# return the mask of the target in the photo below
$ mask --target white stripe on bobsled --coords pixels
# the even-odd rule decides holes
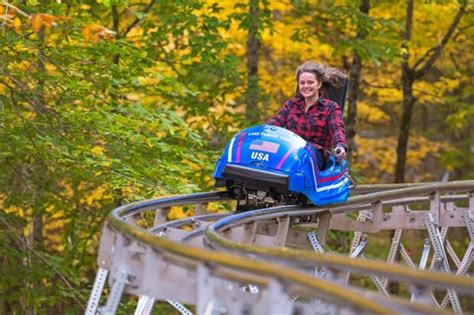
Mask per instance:
[[[320,188],[316,188],[317,193],[318,192],[325,191],[338,188],[343,185],[348,181],[348,180],[347,176],[344,180],[338,183],[330,185],[331,186],[327,186]]]
[[[230,143],[228,153],[228,162],[232,162],[232,154],[233,146],[235,139],[235,137],[233,137]]]

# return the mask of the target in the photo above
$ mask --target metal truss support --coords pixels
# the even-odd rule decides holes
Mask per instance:
[[[176,301],[171,300],[167,300],[167,302],[171,305],[177,310],[179,311],[181,315],[193,315],[193,313],[187,309],[184,305]]]
[[[320,242],[319,241],[316,232],[312,231],[307,234],[307,236],[314,251],[318,253],[324,253],[324,249]],[[318,269],[319,268],[315,267],[315,276],[323,278],[326,275],[327,271],[325,268],[321,268],[321,269],[318,273]]]
[[[381,293],[386,296],[390,296],[390,295],[380,279],[376,276],[374,275],[372,275],[370,276],[372,280],[376,286],[380,293]]]
[[[105,307],[101,310],[101,314],[106,315],[114,315],[116,312],[119,305],[122,294],[127,281],[128,273],[124,267],[120,267],[112,285],[111,290],[106,303]]]
[[[356,258],[360,256],[367,245],[368,244],[368,240],[367,236],[363,235],[361,238],[360,242],[350,255],[351,258]]]
[[[388,263],[394,263],[396,258],[397,253],[399,249],[401,238],[403,231],[402,229],[396,229],[392,238],[392,240],[387,260]],[[386,289],[388,285],[388,278],[384,278],[381,280],[384,288]]]
[[[469,236],[471,240],[471,243],[474,243],[474,209],[465,212],[464,217]],[[474,208],[474,205],[473,206]]]
[[[447,239],[445,242],[445,244],[446,250],[448,255],[450,256],[456,267],[457,268],[459,269],[460,267],[461,262],[458,257],[451,244]]]
[[[147,315],[151,314],[155,300],[153,298],[146,296],[140,296],[134,315]]]
[[[400,244],[400,250],[399,248],[400,254],[402,258],[408,266],[415,269],[416,267],[415,263],[413,261],[409,255],[406,249],[403,244]]]
[[[430,251],[430,241],[429,239],[425,239],[423,247],[422,255],[420,259],[419,267],[420,271],[425,269],[427,264]],[[410,302],[419,301],[426,301],[426,295],[422,294],[424,293],[422,288],[417,287],[411,287],[412,293],[410,301]],[[407,256],[409,259],[408,255]]]
[[[351,255],[355,250],[359,244],[361,240],[363,233],[361,232],[355,232],[354,235],[351,245],[350,254]],[[362,210],[364,211],[360,211],[357,221],[364,222],[371,219],[372,215],[372,213],[371,212],[367,210]]]
[[[363,233],[361,232],[355,232],[354,235],[351,245],[349,256],[352,258],[358,257],[358,256],[362,251],[367,243],[365,239],[365,244],[361,247],[363,237]],[[364,222],[371,219],[373,214],[369,211],[367,210],[363,210],[359,212],[359,217],[358,215],[357,221]],[[350,277],[351,273],[347,272],[345,276],[345,283],[348,284],[350,280]]]
[[[264,314],[275,314],[288,315],[293,314],[293,304],[289,302],[289,297],[285,294],[285,290],[281,284],[276,281],[271,281],[266,289],[267,290],[262,291],[262,303],[266,306],[262,310]]]
[[[108,270],[103,268],[98,268],[98,269],[92,290],[88,303],[85,313],[85,315],[95,315],[97,311],[105,282],[107,278]]]
[[[249,292],[253,294],[258,294],[259,292],[259,290],[257,286],[252,284],[247,284],[249,285],[245,285],[240,289],[244,292]]]
[[[214,294],[211,282],[212,281],[210,272],[206,266],[200,264],[197,268],[196,272],[197,278],[197,297],[196,310],[197,314],[213,314],[214,311],[220,307],[220,301],[213,297]]]
[[[450,273],[450,269],[443,243],[442,237],[438,229],[435,225],[435,220],[432,215],[432,213],[427,213],[425,220],[426,225],[430,239],[434,249],[434,268],[443,270],[443,272]],[[448,296],[453,309],[456,314],[462,314],[462,309],[460,304],[459,299],[455,291],[451,289],[447,289]]]
[[[468,247],[462,261],[461,261],[458,269],[456,273],[456,275],[462,275],[466,274],[470,267],[474,259],[474,243],[471,242]],[[449,297],[450,296],[446,295],[441,304],[442,307],[446,307],[449,301]]]

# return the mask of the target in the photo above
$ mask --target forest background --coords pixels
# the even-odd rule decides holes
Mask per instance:
[[[449,174],[449,180],[473,179],[473,68],[474,58],[472,5],[465,1],[324,0],[172,1],[147,0],[45,1],[33,0],[3,1],[0,5],[0,257],[0,314],[75,314],[83,312],[95,274],[97,246],[105,216],[116,206],[138,200],[161,196],[213,190],[212,172],[214,164],[225,144],[238,130],[260,123],[274,114],[295,89],[294,71],[299,64],[310,59],[345,69],[352,81],[345,116],[350,149],[349,159],[351,170],[359,183],[379,183],[437,181]],[[169,219],[182,217],[190,214],[176,211]]]

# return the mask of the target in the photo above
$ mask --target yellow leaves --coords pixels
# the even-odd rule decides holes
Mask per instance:
[[[141,44],[140,39],[143,35],[143,29],[142,29],[138,27],[133,27],[127,35],[127,39],[129,39],[136,47],[140,47]]]
[[[380,183],[393,181],[394,168],[396,160],[396,147],[397,141],[395,137],[389,137],[372,139],[356,136],[356,141],[358,145],[358,150],[355,155],[354,167],[360,170],[360,172],[365,178],[365,182],[370,183]],[[431,157],[439,158],[443,150],[449,148],[449,144],[437,141],[432,141],[422,136],[412,135],[409,140],[406,163],[407,174],[407,181],[412,182],[426,181],[435,180],[432,173],[424,169],[425,161]]]
[[[172,207],[170,211],[168,212],[167,219],[171,221],[173,220],[177,220],[184,219],[190,217],[194,214],[194,211],[185,211],[183,207]]]
[[[463,83],[461,78],[455,78],[443,77],[435,82],[417,81],[414,86],[414,91],[417,98],[420,103],[439,104],[445,107],[445,100],[444,95],[451,93],[457,90]]]
[[[181,163],[182,165],[186,165],[190,166],[192,170],[197,171],[202,169],[201,165],[198,164],[187,159],[183,159],[182,161],[181,159]]]
[[[176,206],[171,208],[167,215],[167,219],[170,221],[184,219],[195,216],[196,212],[195,208],[191,208]],[[204,209],[200,210],[205,212],[202,213],[219,213],[228,212],[229,210],[221,203],[211,202]],[[230,208],[235,208],[235,201],[230,201],[233,206],[231,205]]]
[[[10,5],[9,7],[5,7],[1,5],[0,6],[0,21],[4,21],[1,23],[7,23],[17,32],[19,32],[21,28],[22,24],[21,20],[16,13],[18,13],[16,9]]]
[[[209,203],[208,207],[207,207],[206,211],[210,213],[222,213],[229,212],[228,208],[229,209],[235,209],[236,205],[236,201],[231,201],[227,203],[229,203],[229,207],[227,208],[221,203]]]
[[[86,41],[93,43],[97,43],[100,39],[109,40],[113,38],[115,34],[115,32],[111,30],[110,30],[103,26],[98,24],[92,24],[85,26],[82,31],[83,36]]]
[[[415,135],[410,137],[409,145],[407,155],[407,165],[411,167],[415,167],[422,162],[420,161],[425,158],[429,155],[439,157],[442,149],[448,148],[449,144],[442,142],[436,141],[438,142],[432,141],[422,136],[417,136]]]
[[[396,139],[392,137],[391,138],[373,139],[364,138],[357,136],[356,139],[358,146],[358,150],[355,157],[356,161],[355,165],[366,178],[368,183],[378,183],[391,181],[391,174],[393,174],[393,170],[396,158],[395,150],[396,146]]]
[[[23,23],[19,16],[21,16],[27,19],[27,24],[30,25],[34,32],[37,33],[44,28],[50,28],[57,25],[57,22],[64,20],[68,20],[71,18],[64,16],[55,16],[50,14],[44,13],[39,13],[31,15],[27,14],[11,4],[7,3],[0,7],[0,20],[8,22],[13,29],[18,32],[22,29]]]
[[[167,132],[166,132],[162,130],[157,130],[159,131],[155,132],[155,135],[160,139],[165,138],[167,136]]]
[[[372,106],[363,102],[359,102],[358,105],[358,114],[360,118],[370,123],[377,124],[381,124],[386,123],[390,121],[390,117],[384,112],[377,107],[376,106]]]
[[[22,24],[22,23],[19,17],[15,17],[13,21],[12,26],[16,32],[19,32],[21,28]]]
[[[104,147],[100,145],[98,145],[94,146],[91,150],[91,152],[94,156],[99,157],[97,156],[102,156],[104,153],[105,148]]]
[[[107,190],[105,186],[99,186],[90,193],[85,199],[85,201],[86,205],[91,206],[102,200],[107,199],[111,199],[112,197],[111,195],[107,193]]]
[[[38,33],[43,27],[45,28],[49,28],[53,26],[56,26],[58,21],[62,20],[66,20],[70,19],[69,17],[55,16],[49,14],[43,13],[37,13],[39,14],[35,14],[30,17],[29,22],[34,32]]]

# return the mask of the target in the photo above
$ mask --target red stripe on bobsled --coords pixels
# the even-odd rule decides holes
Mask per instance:
[[[236,150],[236,163],[240,163],[241,149],[243,141],[245,134],[246,133],[241,133],[240,136]]]

